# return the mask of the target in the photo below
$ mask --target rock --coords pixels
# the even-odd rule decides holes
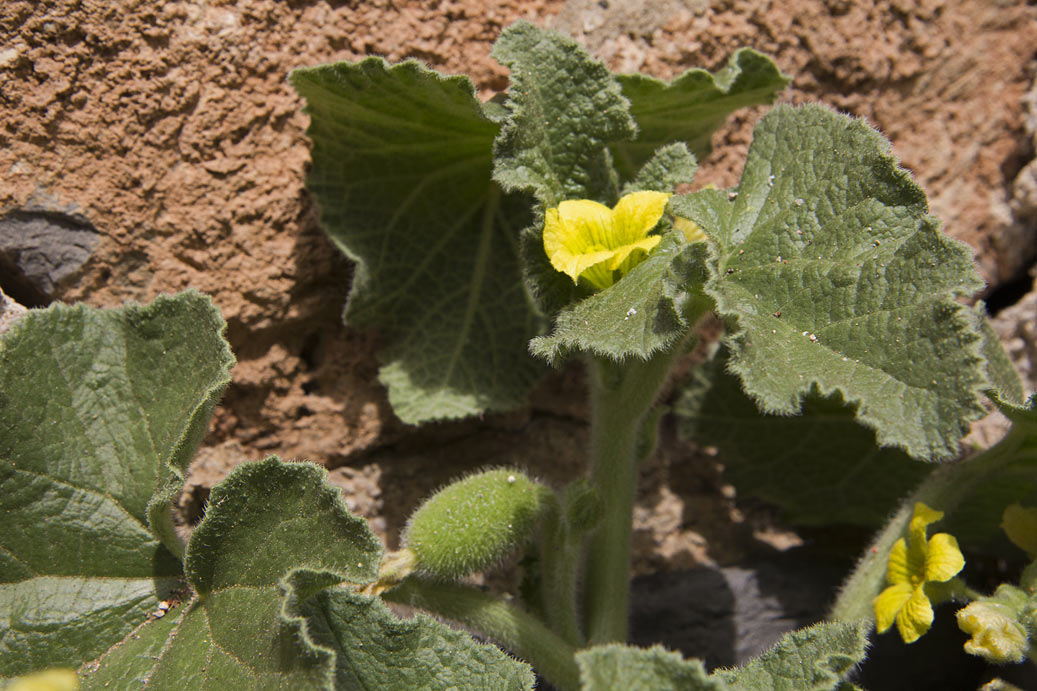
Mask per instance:
[[[813,623],[822,618],[843,574],[837,568],[801,557],[800,550],[794,550],[724,568],[699,567],[691,570],[658,573],[636,578],[632,586],[632,641],[639,645],[651,645],[654,641],[679,651],[686,657],[701,657],[708,668],[727,667],[743,663],[773,646],[784,633]]]
[[[71,209],[59,209],[56,204],[36,202],[13,210],[0,217],[0,286],[26,306],[44,306],[52,301],[62,281],[70,276],[86,262],[99,240],[99,234],[87,218]]]
[[[1031,291],[1015,304],[999,312],[992,321],[992,325],[1000,338],[1010,359],[1023,379],[1024,388],[1027,394],[1037,391],[1037,281]]]

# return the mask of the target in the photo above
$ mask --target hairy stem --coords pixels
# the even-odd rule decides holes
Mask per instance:
[[[582,646],[584,640],[577,613],[576,599],[578,567],[580,563],[583,533],[574,535],[566,524],[562,506],[556,501],[545,517],[540,547],[542,610],[549,625],[571,645]]]
[[[658,353],[647,361],[634,360],[618,364],[599,357],[590,361],[589,372],[592,418],[591,436],[592,480],[599,492],[603,507],[602,518],[591,539],[586,566],[585,608],[589,641],[593,644],[626,641],[628,621],[630,554],[634,500],[636,496],[639,435],[643,434],[643,424],[677,356],[686,351],[682,341],[668,351]]]
[[[886,570],[890,552],[894,543],[906,534],[916,502],[922,502],[935,509],[949,513],[968,495],[973,485],[984,477],[999,470],[1004,464],[1019,460],[1018,452],[1025,436],[1014,429],[994,447],[964,461],[946,465],[933,472],[901,506],[874,539],[843,586],[828,616],[833,619],[847,621],[863,619],[874,619],[873,600],[885,585]]]
[[[539,674],[561,691],[576,691],[580,687],[579,671],[574,657],[576,650],[537,619],[507,601],[470,587],[452,583],[426,581],[411,577],[407,579],[398,587],[383,594],[384,599],[419,608],[459,623],[489,637],[531,664]]]

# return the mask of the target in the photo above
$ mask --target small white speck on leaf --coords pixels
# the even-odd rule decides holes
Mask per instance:
[[[509,484],[513,484],[515,483],[517,479],[515,475],[509,475],[507,479],[507,480]]]
[[[803,199],[801,198],[797,198],[792,202],[797,206],[801,206],[805,203]]]
[[[773,186],[776,178],[776,176],[772,174],[768,176],[768,184],[769,186]]]

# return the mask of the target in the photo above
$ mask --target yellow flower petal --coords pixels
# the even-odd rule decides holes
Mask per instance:
[[[1003,514],[1001,527],[1011,542],[1024,550],[1032,557],[1037,556],[1037,508],[1024,508],[1016,503],[1005,508]]]
[[[928,545],[928,552],[925,564],[925,581],[931,581],[944,582],[949,580],[959,573],[964,566],[965,560],[958,546],[957,539],[946,533],[939,533],[930,538]]]
[[[905,643],[912,643],[928,631],[931,626],[934,616],[931,604],[924,592],[922,587],[917,586],[907,602],[897,615],[896,620],[898,630]]]
[[[898,583],[886,588],[873,600],[873,605],[876,616],[876,625],[878,633],[884,633],[892,626],[898,614],[914,593],[914,588],[907,583]]]
[[[633,243],[645,237],[658,223],[662,217],[670,194],[650,191],[641,191],[626,195],[619,200],[612,213],[615,226],[616,247]]]
[[[909,562],[907,544],[905,538],[901,538],[896,541],[891,549],[887,567],[887,582],[892,585],[899,584],[910,584],[913,571]]]
[[[624,264],[630,259],[632,254],[642,252],[646,254],[656,247],[661,241],[662,237],[658,235],[646,237],[642,239],[619,248],[614,253],[608,264],[609,270],[621,270],[625,275]],[[633,267],[629,266],[626,270]]]
[[[684,236],[686,241],[690,243],[705,240],[706,236],[701,227],[692,220],[681,217],[675,217],[674,226],[681,231]]]
[[[613,250],[602,242],[603,238],[611,234],[608,227],[611,223],[611,211],[604,205],[588,200],[563,201],[558,207],[546,210],[543,240],[546,253],[555,269],[570,276],[575,282],[583,271],[592,266],[612,257]]]
[[[945,513],[933,509],[921,502],[916,502],[909,529],[909,535],[924,545],[926,538],[927,527],[931,524],[942,519]]]

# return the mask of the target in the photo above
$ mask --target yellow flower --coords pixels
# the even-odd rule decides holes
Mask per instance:
[[[1008,606],[994,602],[986,602],[976,601],[956,613],[959,628],[972,637],[963,645],[967,653],[983,657],[994,664],[1019,663],[1025,658],[1029,647],[1029,637],[1027,631],[1015,618],[1015,613]]]
[[[939,533],[927,539],[927,526],[943,517],[943,512],[937,511],[920,502],[915,504],[907,539],[900,538],[891,549],[887,570],[888,587],[874,599],[877,631],[882,634],[895,623],[905,643],[913,643],[930,628],[933,618],[933,609],[925,590],[926,582],[947,582],[962,570],[965,562],[955,538],[947,533]]]
[[[675,228],[681,231],[687,242],[691,243],[705,240],[706,236],[701,227],[695,222],[685,218],[677,216],[674,223]]]
[[[1005,508],[1003,514],[1001,527],[1011,542],[1024,550],[1032,557],[1037,556],[1037,508],[1024,508],[1016,503]]]
[[[581,278],[595,290],[604,290],[642,261],[661,240],[661,236],[648,234],[661,220],[668,199],[671,195],[659,192],[642,191],[624,195],[613,209],[592,200],[571,200],[561,202],[558,207],[546,210],[543,238],[545,251],[553,267],[578,282]]]

